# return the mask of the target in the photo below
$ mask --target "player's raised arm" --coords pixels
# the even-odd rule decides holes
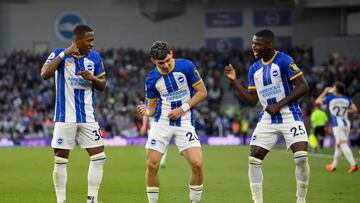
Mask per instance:
[[[246,102],[251,106],[255,106],[256,105],[258,101],[258,97],[256,91],[257,90],[252,89],[246,90],[236,79],[236,72],[234,68],[230,63],[228,67],[227,65],[224,70],[224,74],[225,76],[235,88]]]
[[[323,101],[326,96],[330,91],[332,88],[333,87],[326,87],[323,91],[317,98],[315,101],[316,104],[322,105],[323,103]]]
[[[78,51],[78,50],[75,43],[73,42],[70,47],[61,52],[57,55],[53,52],[51,54],[48,58],[46,62],[44,64],[41,70],[41,75],[42,79],[46,80],[53,76],[63,58],[66,56]]]
[[[308,85],[303,75],[299,75],[299,76],[292,80],[292,84],[293,83],[295,87],[288,96],[284,97],[283,99],[276,103],[272,105],[268,105],[265,110],[271,115],[273,115],[277,112],[284,106],[290,103],[292,103],[296,101],[303,96],[308,92]]]

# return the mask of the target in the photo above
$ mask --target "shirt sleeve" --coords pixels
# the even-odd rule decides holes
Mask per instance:
[[[64,49],[54,49],[50,54],[45,62],[45,64],[51,63]]]
[[[253,69],[254,70],[253,66],[251,66],[248,74],[248,90],[256,90],[256,88],[254,78],[254,73]]]
[[[201,82],[202,80],[202,79],[198,71],[195,66],[191,61],[187,61],[187,75],[186,73],[188,81],[191,86],[195,86]]]
[[[330,102],[333,97],[332,95],[328,95],[330,96],[326,96],[323,102],[324,105],[329,105]]]
[[[158,98],[157,90],[156,89],[155,84],[155,80],[148,76],[146,79],[145,84],[145,91],[146,99],[149,100],[153,100]]]
[[[103,62],[100,55],[98,55],[98,59],[100,59],[96,61],[98,61],[95,65],[94,75],[97,77],[101,77],[101,76],[105,75],[105,71]]]
[[[290,79],[290,81],[291,81],[299,76],[303,74],[303,73],[299,67],[298,67],[290,56],[285,56],[284,59],[283,64],[281,68],[282,68],[285,73],[286,71],[286,73]]]

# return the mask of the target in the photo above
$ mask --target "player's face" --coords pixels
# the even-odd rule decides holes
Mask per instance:
[[[163,71],[165,72],[169,72],[171,68],[171,54],[168,54],[165,59],[161,60],[152,59],[154,60],[152,60],[155,65]]]
[[[252,41],[252,47],[251,47],[255,58],[263,58],[266,54],[269,49],[270,51],[269,43],[263,37],[259,37],[254,35]]]
[[[88,32],[81,36],[77,37],[75,40],[76,45],[79,50],[80,53],[82,54],[86,54],[90,52],[90,51],[94,46],[94,41],[95,39],[94,32]]]

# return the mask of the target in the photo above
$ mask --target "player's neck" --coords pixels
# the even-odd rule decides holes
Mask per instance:
[[[269,51],[267,55],[266,53],[266,56],[263,57],[263,60],[265,63],[270,61],[274,56],[276,53],[277,52],[273,49]]]

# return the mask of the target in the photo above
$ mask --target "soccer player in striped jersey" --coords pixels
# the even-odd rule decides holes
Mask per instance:
[[[146,178],[148,203],[158,203],[159,181],[158,171],[160,161],[168,146],[171,138],[174,137],[175,144],[178,146],[179,151],[185,158],[189,164],[192,171],[189,184],[190,198],[191,203],[199,203],[203,189],[203,172],[202,168],[203,162],[201,146],[194,127],[194,117],[192,108],[207,97],[207,89],[194,65],[191,61],[184,59],[173,59],[168,44],[163,41],[157,41],[152,45],[150,53],[151,60],[156,66],[148,75],[145,82],[146,86],[146,98],[148,101],[148,106],[142,103],[138,105],[137,110],[139,115],[153,116],[154,118],[150,128],[146,145],[147,163]]]
[[[333,161],[332,164],[326,165],[326,170],[331,171],[331,172],[335,171],[342,154],[342,152],[350,165],[348,173],[351,173],[357,171],[358,167],[355,161],[351,150],[348,144],[348,140],[350,129],[350,122],[348,118],[348,113],[357,113],[357,107],[348,96],[345,96],[345,85],[340,82],[336,82],[334,87],[326,87],[321,94],[316,100],[316,103],[322,105],[328,105],[331,120],[330,120],[332,127],[336,143]]]
[[[95,109],[95,90],[104,91],[106,86],[105,71],[99,53],[93,50],[95,37],[94,32],[91,28],[85,25],[78,25],[73,31],[73,42],[68,48],[54,49],[46,61],[41,70],[41,76],[45,81],[55,75],[56,95],[55,116],[54,120],[55,124],[53,138],[51,144],[54,149],[55,155],[53,178],[58,203],[62,203],[66,202],[67,165],[68,161],[69,151],[75,147],[75,136],[79,137],[81,147],[86,149],[90,157],[90,161],[88,173],[88,192],[87,203],[97,203],[98,191],[102,180],[105,157],[103,140],[96,116]]]
[[[263,203],[263,198],[262,187],[263,183],[262,164],[266,155],[276,143],[279,135],[283,136],[286,142],[287,148],[292,150],[294,155],[295,169],[295,174],[297,185],[297,203],[302,203],[306,202],[306,196],[310,171],[307,156],[308,136],[302,120],[302,113],[297,100],[307,93],[308,89],[307,83],[303,76],[303,72],[298,68],[291,57],[282,52],[274,50],[274,44],[275,36],[272,31],[265,29],[254,34],[252,41],[252,48],[255,58],[259,59],[250,68],[248,76],[248,91],[236,80],[236,73],[231,64],[225,67],[224,73],[231,83],[249,105],[254,106],[260,101],[263,108],[259,118],[258,123],[253,133],[250,144],[249,169],[248,173],[252,198],[255,203]]]

